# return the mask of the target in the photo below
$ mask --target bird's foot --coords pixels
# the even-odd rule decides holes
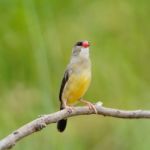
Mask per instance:
[[[74,108],[74,107],[66,105],[65,108],[65,110],[66,108],[68,112],[71,113],[73,112]]]
[[[88,104],[89,109],[92,110],[97,114],[97,110],[95,106],[95,105],[88,101],[81,99],[80,102],[85,103],[87,106]]]

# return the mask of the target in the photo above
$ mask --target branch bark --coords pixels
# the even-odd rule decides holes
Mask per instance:
[[[38,118],[28,123],[14,131],[10,134],[4,138],[0,141],[0,150],[4,150],[11,149],[16,143],[16,142],[33,133],[41,130],[47,126],[48,124],[55,123],[59,120],[63,119],[64,118],[68,118],[73,116],[84,115],[90,115],[96,113],[92,110],[91,110],[86,106],[82,107],[75,107],[71,112],[69,109],[65,109],[51,114],[41,116]],[[97,115],[109,116],[112,117],[128,119],[138,119],[150,118],[150,110],[130,110],[132,111],[126,110],[114,109],[101,106],[102,105],[98,102],[95,106],[97,110]]]

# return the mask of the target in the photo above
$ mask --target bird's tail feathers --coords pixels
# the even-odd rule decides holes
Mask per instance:
[[[67,125],[67,119],[61,119],[63,120],[59,120],[57,123],[57,128],[59,132],[63,132],[65,129]],[[63,110],[64,108],[62,105],[61,103],[60,110]]]

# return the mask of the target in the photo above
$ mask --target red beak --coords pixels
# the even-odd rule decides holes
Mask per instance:
[[[88,41],[84,41],[82,44],[83,47],[86,48],[90,46]]]

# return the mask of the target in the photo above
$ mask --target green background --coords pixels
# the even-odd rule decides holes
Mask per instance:
[[[0,140],[4,137],[20,126],[34,119],[39,115],[53,112],[59,110],[59,103],[58,96],[60,84],[65,68],[70,58],[72,45],[77,41],[83,39],[89,40],[91,44],[90,50],[93,68],[93,76],[91,85],[85,96],[85,98],[93,102],[102,101],[104,106],[123,109],[150,109],[150,8],[150,1],[146,0],[74,0],[66,0],[62,1],[56,0],[0,0]],[[64,133],[59,133],[56,129],[56,124],[52,124],[45,129],[22,140],[15,146],[14,150],[42,150],[40,149],[49,150],[100,150],[146,150],[150,149],[150,120],[129,120],[105,117],[92,115],[93,116],[82,116],[69,119],[67,128]]]

